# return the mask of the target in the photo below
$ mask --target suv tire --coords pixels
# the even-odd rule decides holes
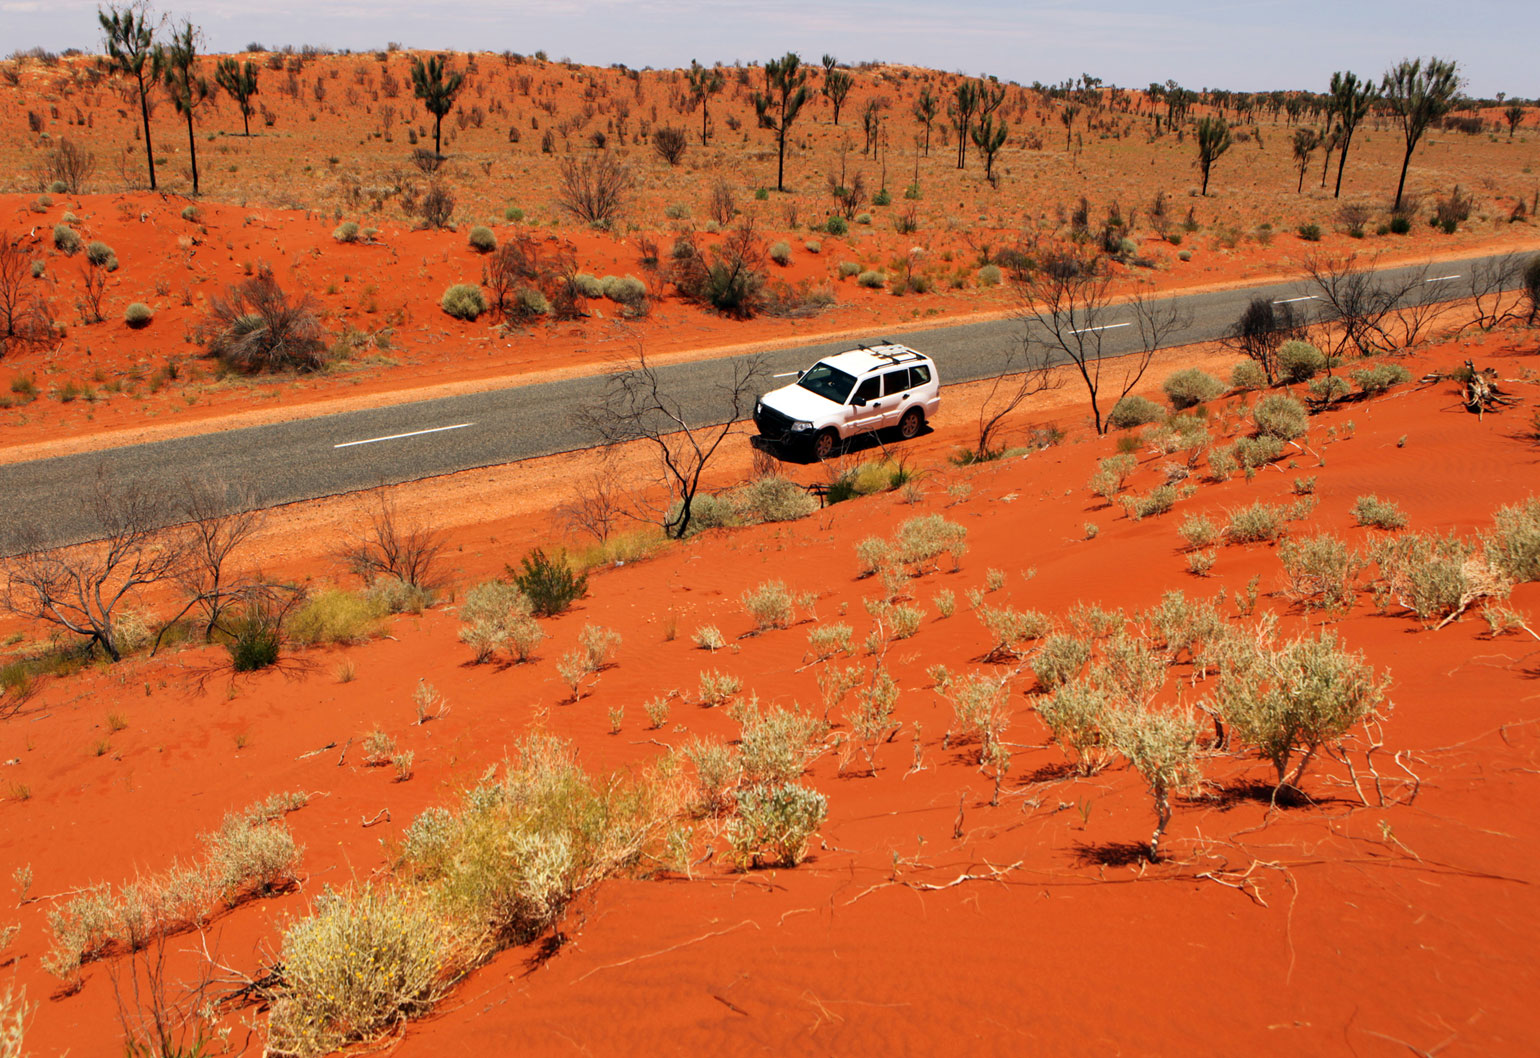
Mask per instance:
[[[840,441],[838,433],[832,429],[823,429],[815,436],[812,447],[813,456],[821,461],[826,460],[834,455],[839,447]]]
[[[914,407],[905,412],[898,425],[898,431],[901,438],[905,440],[911,440],[919,435],[924,425],[924,415],[920,408]]]

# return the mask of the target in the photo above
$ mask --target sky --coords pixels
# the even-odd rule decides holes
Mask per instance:
[[[209,52],[234,51],[252,42],[373,50],[395,41],[408,48],[546,53],[586,64],[667,67],[767,59],[791,50],[814,62],[828,52],[847,64],[876,59],[1017,81],[1053,83],[1085,73],[1128,88],[1174,79],[1187,88],[1324,90],[1333,70],[1351,70],[1374,78],[1402,58],[1432,55],[1458,60],[1469,95],[1540,98],[1540,64],[1535,57],[1540,7],[1531,0],[1240,0],[1061,0],[1051,3],[969,0],[452,0],[205,0],[193,8],[157,3],[153,11],[201,26]],[[94,0],[0,0],[0,54],[28,48],[101,50]]]

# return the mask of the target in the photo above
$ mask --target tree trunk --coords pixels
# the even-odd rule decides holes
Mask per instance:
[[[784,191],[784,157],[786,141],[786,133],[783,110],[782,124],[778,132],[778,168],[777,191],[780,192]]]
[[[195,136],[192,110],[190,106],[186,115],[189,140],[189,146],[193,188],[193,195],[199,195],[199,179],[197,166]]]
[[[435,143],[434,152],[436,157],[441,156],[441,124],[442,116],[435,114]]]
[[[708,108],[705,97],[702,97],[701,103],[702,111],[702,129],[701,134],[702,146],[706,146],[708,141],[708,120],[709,122]]]
[[[1409,144],[1404,157],[1392,212],[1399,212],[1401,204],[1407,172],[1411,155],[1416,144]]]
[[[241,109],[243,120],[244,136],[249,138],[250,134],[249,129],[249,121],[250,111],[245,101],[241,101]]]
[[[156,177],[151,138],[147,99],[147,91],[141,73],[139,80],[141,111],[144,132],[146,156],[147,160],[150,190],[156,190]]]
[[[1345,157],[1351,142],[1351,135],[1347,135],[1343,140],[1339,148],[1339,164],[1334,193],[1334,198],[1339,198],[1345,163]]]

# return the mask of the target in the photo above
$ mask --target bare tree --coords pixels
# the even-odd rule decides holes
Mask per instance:
[[[612,227],[624,208],[626,197],[633,183],[629,167],[607,151],[593,156],[578,158],[570,156],[561,162],[557,200],[558,206],[585,223],[602,228]]]
[[[1510,253],[1494,261],[1482,260],[1469,267],[1465,290],[1472,302],[1474,316],[1468,325],[1483,330],[1488,330],[1510,320],[1523,318],[1526,295],[1524,276],[1524,261],[1519,253]]]
[[[575,483],[575,496],[557,507],[554,513],[555,520],[566,532],[587,534],[600,544],[607,540],[626,513],[626,494],[617,480],[613,467],[607,465],[588,474]]]
[[[1375,258],[1371,258],[1366,266],[1360,264],[1356,254],[1342,257],[1311,256],[1305,260],[1305,273],[1316,292],[1320,322],[1326,324],[1332,337],[1332,355],[1340,355],[1350,347],[1365,356],[1388,351],[1398,346],[1389,328],[1392,315],[1416,290],[1420,295],[1426,270],[1414,271],[1411,277],[1391,284],[1374,273]]]
[[[0,361],[12,350],[46,343],[53,332],[46,300],[32,288],[36,285],[30,276],[30,264],[18,238],[14,240],[7,231],[0,231]]]
[[[24,524],[8,546],[15,553],[3,562],[7,578],[4,606],[11,613],[55,625],[86,639],[88,649],[99,648],[112,662],[122,659],[118,623],[124,605],[147,587],[176,577],[186,562],[186,540],[166,527],[171,512],[163,493],[136,479],[120,485],[100,473],[89,508],[101,537],[97,541],[70,547],[50,547],[36,527]]]
[[[759,358],[736,358],[718,367],[731,373],[714,387],[714,398],[697,395],[693,400],[674,388],[638,345],[636,356],[611,377],[603,398],[577,412],[576,422],[607,446],[639,442],[652,449],[657,457],[660,476],[670,503],[660,511],[655,510],[668,536],[679,539],[688,533],[693,504],[706,468],[736,423],[751,413],[765,368]]]
[[[382,576],[395,578],[403,583],[430,593],[440,586],[441,580],[436,566],[447,541],[444,534],[400,513],[393,496],[382,489],[376,493],[377,504],[368,517],[369,526],[362,538],[344,549],[343,557],[348,567],[367,584]]]
[[[231,557],[264,525],[266,515],[251,491],[233,491],[222,482],[210,479],[183,479],[175,511],[184,523],[186,563],[175,577],[187,600],[183,610],[168,626],[196,607],[203,615],[205,641],[219,628],[229,608],[248,599],[253,582],[236,574],[231,567]]]
[[[997,458],[1003,449],[997,439],[1007,417],[1013,413],[1030,397],[1060,385],[1061,381],[1053,371],[1051,357],[1044,346],[1023,342],[1021,350],[1008,350],[998,372],[992,377],[979,409],[978,426],[972,454],[973,461],[980,462]]]
[[[1037,267],[1013,277],[1023,307],[1017,317],[1026,327],[1024,342],[1029,355],[1072,365],[1087,388],[1095,430],[1104,434],[1108,428],[1103,405],[1109,410],[1139,384],[1157,349],[1188,321],[1174,300],[1157,302],[1141,294],[1123,304],[1114,304],[1109,293],[1111,279],[1094,252],[1073,248],[1044,254]],[[1139,345],[1127,353],[1108,352],[1104,346],[1108,335],[1135,326]]]
[[[653,131],[652,144],[657,154],[671,166],[677,166],[682,157],[687,145],[687,135],[682,128],[674,126],[664,126]]]
[[[40,185],[45,188],[57,182],[65,185],[68,192],[72,194],[79,193],[96,169],[96,155],[67,137],[61,137],[56,146],[45,153],[40,165],[36,166],[34,171]]]

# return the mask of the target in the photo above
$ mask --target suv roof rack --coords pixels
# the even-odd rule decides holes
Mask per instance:
[[[892,364],[897,364],[919,359],[925,359],[924,355],[888,338],[882,338],[882,345],[874,346],[864,342],[858,344],[857,351],[863,351],[877,358],[885,360]]]

